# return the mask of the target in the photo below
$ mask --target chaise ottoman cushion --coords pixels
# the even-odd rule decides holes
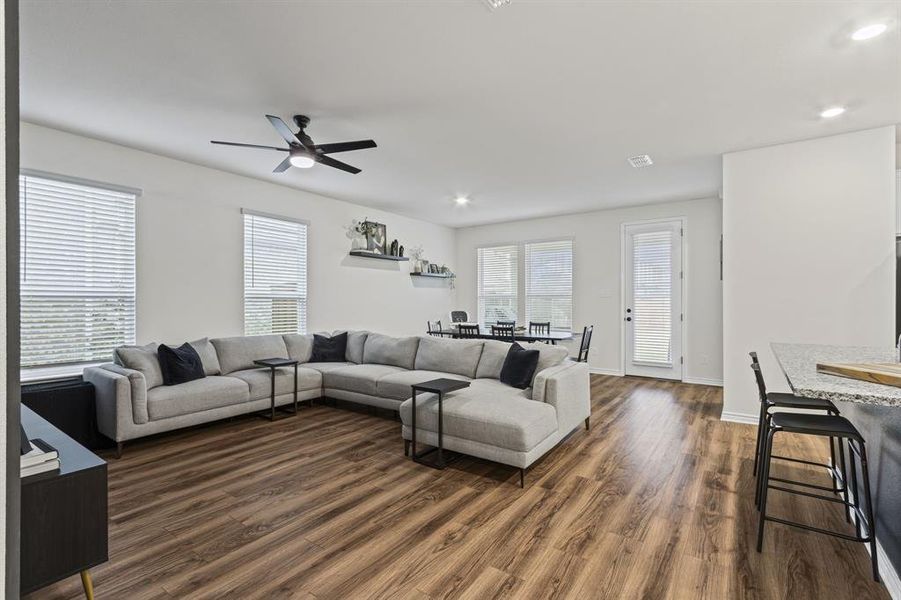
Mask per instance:
[[[148,414],[151,421],[180,416],[247,402],[249,398],[249,387],[245,382],[237,378],[222,376],[211,376],[172,386],[161,386],[148,390],[147,395]]]
[[[522,391],[506,386],[501,387],[476,385],[477,379],[471,387],[448,394],[443,400],[443,434],[519,452],[527,452],[557,431],[556,412],[552,405],[527,399],[522,395]],[[438,423],[437,396],[429,395],[417,399],[417,427],[437,433]],[[412,398],[401,403],[400,412],[403,423],[409,428],[412,423]]]
[[[405,371],[384,376],[377,383],[377,389],[379,397],[401,400],[405,400],[411,397],[411,386],[420,383],[435,379],[443,378],[467,381],[471,379],[465,376],[437,371],[419,370],[412,371]]]
[[[229,374],[229,377],[235,377],[245,382],[249,387],[250,400],[256,400],[270,397],[270,371],[267,367],[237,371]],[[298,366],[298,392],[322,388],[322,374],[316,370]],[[294,389],[294,371],[293,367],[276,368],[275,389],[276,396],[293,393]]]
[[[378,364],[353,365],[327,371],[323,373],[324,388],[353,392],[374,396],[378,396],[377,383],[382,377],[404,371],[400,367]]]

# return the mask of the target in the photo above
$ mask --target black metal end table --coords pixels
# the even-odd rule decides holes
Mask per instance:
[[[446,465],[443,446],[443,398],[445,394],[465,388],[470,386],[471,382],[445,378],[440,378],[412,385],[412,419],[411,423],[412,435],[412,451],[411,456],[413,461],[437,469],[444,469]],[[433,393],[438,395],[438,446],[417,453],[416,438],[416,401],[418,392]],[[434,453],[438,457],[435,461],[424,458]]]
[[[294,372],[293,411],[286,408],[288,407],[279,407],[279,410],[287,413],[291,415],[296,415],[298,411],[298,361],[296,360],[281,358],[267,358],[267,359],[254,360],[254,364],[263,367],[269,368],[270,372],[270,410],[258,413],[258,415],[271,421],[276,421],[275,390],[275,381],[276,369],[281,367],[294,366]]]

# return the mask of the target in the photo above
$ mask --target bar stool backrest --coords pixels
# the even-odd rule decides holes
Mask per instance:
[[[762,374],[762,370],[759,363],[752,363],[751,367],[754,373],[759,393],[760,401],[765,404],[767,401],[767,394],[764,379]]]

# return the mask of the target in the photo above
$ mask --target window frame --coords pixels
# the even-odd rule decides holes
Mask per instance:
[[[522,325],[528,327],[526,285],[526,257],[525,246],[533,244],[570,241],[572,248],[572,280],[570,296],[571,300],[571,320],[570,329],[561,328],[551,323],[551,330],[558,332],[571,332],[575,326],[575,275],[577,262],[576,257],[576,236],[554,236],[553,237],[529,239],[504,242],[495,242],[476,245],[476,268],[476,308],[477,320],[481,320],[479,285],[480,274],[478,264],[478,254],[480,250],[513,246],[517,246],[517,292],[516,296],[517,314],[517,326]],[[486,326],[492,323],[481,323]]]
[[[60,184],[69,184],[103,191],[132,196],[132,245],[131,265],[132,285],[130,291],[132,307],[131,337],[124,342],[133,345],[137,336],[137,312],[138,308],[137,289],[137,221],[138,203],[144,191],[138,188],[29,168],[20,168],[18,176],[19,192],[18,197],[20,213],[22,212],[23,184],[28,178],[41,179]],[[20,377],[22,382],[32,382],[70,378],[80,375],[85,367],[109,362],[109,359],[97,360],[93,358],[62,363],[51,363],[38,365],[20,366]],[[20,287],[24,287],[21,278],[28,261],[21,256],[18,267],[20,280]],[[26,228],[20,228],[19,252],[27,239]],[[20,221],[24,216],[20,214]]]
[[[290,335],[296,333],[305,334],[309,329],[310,299],[309,294],[310,243],[311,224],[309,220],[245,208],[241,208],[242,222],[242,267],[241,271],[242,285],[242,318],[244,335]],[[247,216],[258,217],[290,223],[295,223],[305,227],[304,237],[305,247],[303,253],[305,257],[304,272],[304,288],[302,298],[305,306],[303,323],[298,322],[298,332],[282,332],[248,333],[247,308],[247,284],[246,280],[247,258],[246,252],[247,244],[245,236]]]

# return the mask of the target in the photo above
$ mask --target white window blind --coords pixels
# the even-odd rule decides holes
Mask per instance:
[[[114,347],[135,342],[135,206],[136,194],[49,178],[25,174],[20,176],[21,366],[25,368],[111,360]]]
[[[246,335],[301,333],[306,332],[307,316],[307,225],[297,221],[244,212],[244,319]]]
[[[488,324],[506,320],[513,321],[517,320],[518,293],[518,266],[519,248],[515,245],[478,248],[478,322]]]
[[[573,245],[571,240],[552,241],[525,243],[525,300],[526,322],[550,322],[552,329],[572,330],[572,268]]]
[[[634,363],[667,366],[672,365],[672,260],[673,230],[666,230],[642,233],[635,233],[633,239],[633,335],[634,339],[632,359]]]

